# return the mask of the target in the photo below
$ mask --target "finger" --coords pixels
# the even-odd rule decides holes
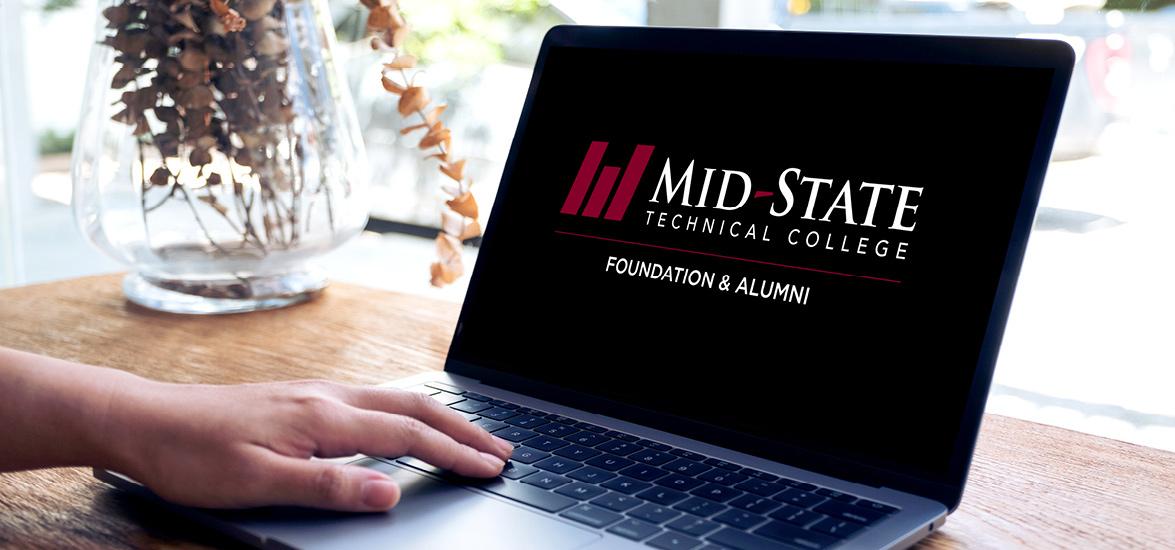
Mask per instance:
[[[504,466],[504,460],[498,456],[458,442],[448,435],[413,417],[356,409],[356,413],[346,424],[346,433],[357,452],[374,456],[398,457],[407,455],[418,458],[435,466],[464,476],[477,477],[490,477],[498,475]]]
[[[248,497],[256,505],[291,505],[343,511],[382,511],[396,506],[402,493],[396,483],[383,473],[364,467],[280,456],[273,456],[271,465],[266,469],[268,479],[258,485],[259,493]]]
[[[473,424],[457,413],[423,393],[385,388],[359,387],[345,400],[356,407],[413,417],[448,435],[458,442],[495,455],[506,461],[515,450],[510,442],[494,436],[479,426]]]

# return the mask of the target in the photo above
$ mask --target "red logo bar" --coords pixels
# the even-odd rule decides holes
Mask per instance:
[[[654,146],[646,145],[638,145],[625,168],[615,195],[608,207],[604,217],[609,220],[619,220],[623,218],[642,175],[654,150]],[[579,215],[593,178],[599,168],[602,157],[608,146],[608,142],[592,141],[561,209],[562,214]],[[620,169],[614,166],[604,166],[583,210],[582,216],[598,218],[613,191]]]
[[[654,149],[652,145],[637,145],[625,171],[616,194],[605,215],[605,219],[612,220],[620,220],[624,215]]]
[[[563,205],[561,213],[574,215],[578,214],[592,179],[598,167],[603,154],[608,146],[608,142],[593,141],[590,145]]]
[[[611,193],[620,170],[618,167],[610,166],[605,166],[602,170],[582,215],[586,217],[598,218],[608,197]]]

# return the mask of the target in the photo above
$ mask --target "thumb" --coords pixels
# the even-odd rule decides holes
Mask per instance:
[[[384,511],[396,505],[401,495],[399,486],[383,473],[364,467],[321,461],[315,461],[285,457],[279,457],[270,472],[269,494],[262,497],[271,505],[290,505],[342,511]]]

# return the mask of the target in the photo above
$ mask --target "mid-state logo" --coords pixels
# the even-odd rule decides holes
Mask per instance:
[[[592,141],[561,209],[560,213],[595,218],[599,218],[616,184],[619,174],[619,184],[612,199],[603,215],[604,219],[616,221],[623,219],[643,173],[654,150],[653,145],[637,145],[622,175],[618,166],[604,166],[600,171],[599,166],[609,142]],[[598,170],[600,174],[593,187],[592,180]],[[590,188],[592,193],[583,206]]]

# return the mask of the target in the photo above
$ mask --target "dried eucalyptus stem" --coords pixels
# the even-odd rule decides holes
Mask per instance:
[[[396,0],[360,0],[370,11],[367,24],[368,30],[373,33],[371,44],[373,50],[387,54],[391,59],[383,65],[382,85],[390,93],[399,96],[397,110],[402,117],[416,117],[418,123],[403,128],[402,135],[421,130],[425,132],[418,145],[420,149],[433,152],[427,156],[438,160],[440,171],[456,184],[442,186],[442,192],[447,195],[446,208],[442,213],[441,230],[436,238],[438,259],[430,265],[431,285],[442,286],[452,283],[463,274],[464,269],[461,256],[461,244],[463,240],[480,235],[481,230],[477,220],[478,210],[476,201],[470,191],[471,182],[464,177],[465,160],[453,158],[451,154],[451,132],[439,118],[446,106],[441,105],[430,108],[430,98],[426,89],[415,84],[406,71],[416,66],[416,58],[403,52],[403,46],[410,29],[401,14]]]
[[[320,198],[325,204],[328,226],[334,232],[333,196],[325,176],[308,183],[302,165],[302,139],[294,129],[294,105],[287,93],[291,45],[282,21],[287,0],[214,0],[125,0],[103,11],[112,32],[103,42],[115,49],[119,68],[111,87],[124,91],[119,102],[124,108],[112,118],[133,127],[139,149],[138,187],[145,226],[153,212],[173,200],[184,201],[208,243],[206,252],[221,255],[261,254],[294,247],[310,227],[310,215]],[[433,286],[450,284],[463,274],[461,241],[480,235],[476,203],[464,174],[465,160],[451,157],[451,132],[439,118],[446,106],[433,106],[426,90],[413,82],[408,70],[415,67],[415,58],[401,51],[409,30],[394,0],[360,0],[370,11],[368,27],[373,33],[372,48],[391,57],[383,67],[383,88],[398,96],[398,112],[419,121],[402,132],[425,131],[418,146],[440,162],[439,170],[455,183],[441,187],[447,198],[437,242],[438,259],[429,266]],[[218,219],[235,233],[235,242],[219,242],[209,228],[209,216]],[[146,154],[148,148],[159,155],[159,166],[148,173]],[[196,173],[186,172],[168,159],[185,159]]]
[[[283,0],[237,0],[235,10],[223,0],[124,0],[103,11],[111,32],[103,42],[115,50],[118,68],[110,86],[123,92],[118,102],[123,108],[112,119],[132,126],[137,139],[139,170],[130,171],[141,194],[140,203],[148,237],[151,214],[174,199],[186,203],[212,254],[266,256],[271,250],[295,247],[303,235],[303,194],[330,194],[324,182],[308,187],[301,161],[301,139],[294,130],[294,105],[286,90],[290,73],[290,45],[283,19],[286,6]],[[214,218],[237,234],[233,242],[221,242],[208,227]],[[160,160],[152,171],[148,166],[148,150]],[[147,245],[162,255],[169,250],[153,247],[149,236]]]

